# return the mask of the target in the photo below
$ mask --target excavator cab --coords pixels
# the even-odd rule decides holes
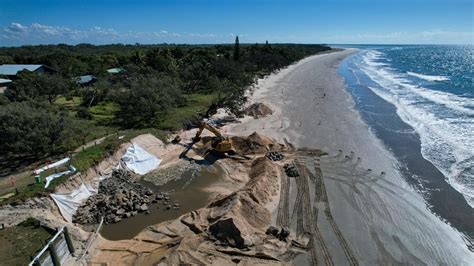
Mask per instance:
[[[220,153],[226,153],[229,155],[233,155],[236,153],[234,147],[233,147],[231,139],[228,137],[223,136],[217,129],[210,125],[204,122],[202,122],[199,127],[198,131],[193,139],[193,143],[199,142],[201,139],[201,135],[204,129],[206,129],[212,132],[215,136],[211,141],[211,149]]]

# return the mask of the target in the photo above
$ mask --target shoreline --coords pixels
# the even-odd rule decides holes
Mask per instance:
[[[248,117],[242,118],[242,123],[228,127],[228,133],[250,134],[255,131],[282,141],[283,135],[298,147],[318,148],[328,152],[330,156],[321,158],[321,167],[334,218],[361,263],[391,263],[408,262],[417,264],[422,262],[432,264],[444,263],[451,264],[468,263],[473,257],[462,238],[461,234],[441,220],[427,209],[424,199],[409,186],[398,172],[398,162],[362,119],[351,96],[346,89],[344,81],[336,72],[341,61],[355,51],[351,49],[338,52],[317,55],[306,58],[258,82],[257,87],[249,102],[262,102],[271,106],[274,111],[273,115],[255,120]],[[356,163],[347,162],[342,154],[361,158]],[[318,222],[324,234],[326,224]]]
[[[405,179],[418,193],[422,195],[427,205],[439,218],[448,223],[464,234],[468,246],[472,250],[472,243],[473,225],[469,222],[474,214],[471,207],[462,193],[455,188],[449,181],[449,177],[440,169],[424,154],[422,137],[412,125],[401,118],[397,106],[376,94],[367,83],[364,70],[357,67],[355,61],[359,61],[361,52],[342,62],[338,72],[347,83],[347,90],[355,100],[356,106],[364,120],[378,137],[397,159],[400,163],[400,171]]]

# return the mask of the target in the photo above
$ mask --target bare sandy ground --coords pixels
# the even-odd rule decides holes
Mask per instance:
[[[305,59],[264,79],[260,80],[251,98],[251,102],[262,102],[268,104],[274,111],[273,115],[258,119],[247,117],[242,119],[242,123],[230,125],[225,128],[227,134],[249,134],[255,131],[282,141],[285,136],[295,146],[321,149],[331,154],[322,158],[320,163],[332,216],[347,243],[347,247],[339,241],[338,234],[326,219],[318,218],[317,225],[334,264],[351,264],[349,259],[344,258],[348,248],[361,264],[431,264],[468,265],[474,261],[474,254],[468,250],[460,234],[428,211],[422,197],[410,188],[397,171],[397,162],[393,156],[373,134],[354,108],[354,102],[345,89],[344,81],[335,73],[340,61],[355,51],[350,49],[344,51],[313,56]],[[297,263],[305,263],[303,259]]]

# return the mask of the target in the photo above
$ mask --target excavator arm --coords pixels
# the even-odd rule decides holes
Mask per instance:
[[[210,125],[204,122],[202,122],[199,127],[199,129],[196,134],[193,140],[194,143],[199,141],[200,139],[200,137],[204,129],[206,129],[213,133],[216,137],[223,139],[224,139],[224,137],[217,129]]]
[[[199,129],[193,139],[193,144],[199,141],[200,141],[203,130],[206,129],[213,133],[216,137],[216,138],[211,141],[211,149],[207,150],[205,154],[207,155],[212,150],[216,151],[220,153],[225,153],[230,156],[235,155],[237,154],[235,149],[233,146],[232,141],[230,138],[223,135],[214,127],[204,122],[203,122],[199,125]],[[250,158],[239,154],[239,156],[243,157],[244,159],[248,159]]]

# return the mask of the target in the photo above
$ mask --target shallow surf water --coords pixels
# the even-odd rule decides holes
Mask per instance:
[[[400,163],[400,170],[408,182],[423,195],[431,210],[470,238],[474,238],[474,212],[472,206],[474,202],[474,134],[474,94],[471,81],[468,77],[473,70],[464,60],[463,52],[473,48],[432,46],[363,46],[358,53],[345,59],[337,72],[343,77],[360,113],[371,129],[383,142],[397,158]],[[451,69],[458,68],[458,72]]]
[[[173,204],[178,203],[181,207],[177,210],[171,209],[166,211],[166,205],[163,204],[163,200],[149,206],[150,214],[140,213],[133,217],[123,220],[118,223],[104,225],[100,233],[105,238],[111,240],[131,239],[148,226],[175,219],[184,214],[203,207],[207,204],[210,194],[204,190],[212,184],[221,180],[221,171],[218,166],[200,166],[200,171],[195,168],[191,168],[185,171],[178,177],[161,186],[155,186],[152,182],[141,180],[140,183],[145,186],[152,189],[155,193],[164,192],[168,192],[170,199],[169,204]]]

